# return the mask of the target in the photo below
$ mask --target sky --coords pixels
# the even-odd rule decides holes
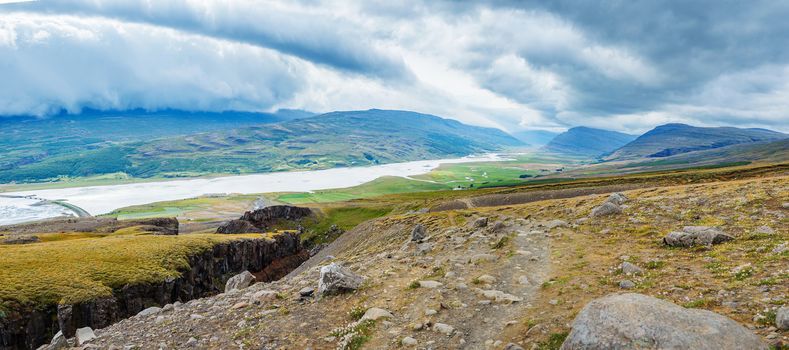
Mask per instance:
[[[429,0],[423,1],[372,1],[144,0],[57,0],[16,3],[0,0],[0,116],[22,115],[49,116],[64,111],[77,114],[82,110],[179,109],[194,111],[268,111],[291,108],[320,112],[377,108],[411,110],[456,119],[469,124],[499,128],[511,132],[536,129],[557,131],[582,125],[639,134],[663,123],[678,122],[702,126],[762,127],[789,133],[789,1],[500,1],[472,2]]]

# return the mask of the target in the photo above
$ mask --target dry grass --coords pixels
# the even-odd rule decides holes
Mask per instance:
[[[96,238],[84,233],[42,235],[43,243],[23,245],[0,245],[0,309],[4,304],[17,303],[28,305],[45,305],[55,303],[72,303],[112,294],[112,289],[131,283],[152,283],[161,281],[166,278],[178,276],[180,270],[188,267],[187,258],[210,248],[219,242],[243,238],[258,238],[262,235],[197,235],[175,236],[133,235],[115,235]]]
[[[633,291],[665,299],[684,306],[706,309],[726,315],[746,325],[759,326],[752,319],[789,302],[789,252],[771,253],[775,247],[789,240],[789,212],[781,208],[781,203],[789,200],[789,177],[773,178],[648,189],[626,192],[631,199],[623,215],[591,220],[573,229],[560,229],[552,241],[552,280],[561,283],[550,283],[544,287],[520,326],[509,330],[508,335],[527,343],[546,341],[550,335],[568,331],[571,321],[584,305],[592,299],[611,293],[621,292],[618,282],[627,278],[637,283]],[[511,212],[516,215],[531,214],[542,219],[558,218],[573,222],[589,213],[592,207],[601,203],[606,196],[595,196],[533,203],[516,207]],[[712,247],[670,248],[663,245],[660,239],[671,230],[677,230],[686,225],[700,225],[717,226],[736,237],[734,241]],[[623,276],[617,268],[624,259],[643,268],[645,272],[639,276]],[[774,234],[754,234],[756,228],[763,225],[773,228]],[[550,300],[559,301],[554,306]]]

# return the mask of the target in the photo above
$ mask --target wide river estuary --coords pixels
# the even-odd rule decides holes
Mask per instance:
[[[113,185],[40,190],[6,193],[0,193],[0,225],[5,225],[73,214],[72,210],[46,201],[63,201],[81,208],[92,215],[104,214],[123,207],[165,201],[192,198],[210,194],[228,194],[233,193],[246,194],[280,192],[304,192],[356,186],[384,176],[408,177],[427,173],[443,164],[506,160],[495,154],[452,159],[427,160],[363,167],[338,168],[323,170],[292,172],[283,172],[195,179]]]

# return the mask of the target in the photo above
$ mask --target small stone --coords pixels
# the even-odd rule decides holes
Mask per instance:
[[[438,313],[436,310],[432,309],[426,309],[424,314],[426,315],[424,316],[429,316],[434,315]]]
[[[162,309],[158,307],[150,307],[141,311],[136,315],[139,317],[143,317],[156,314],[160,312]]]
[[[525,285],[530,285],[530,282],[527,276],[520,276],[518,280],[519,283]]]
[[[620,206],[614,203],[606,202],[601,205],[593,209],[591,213],[591,217],[598,217],[612,215],[619,214],[623,211]]]
[[[767,226],[760,226],[755,229],[756,234],[757,233],[762,234],[774,234],[774,230],[771,228]]]
[[[494,261],[498,258],[494,255],[492,254],[488,254],[482,253],[484,254],[477,254],[473,255],[470,259],[472,263],[477,263]]]
[[[91,327],[84,327],[76,330],[75,339],[76,345],[81,346],[97,337]]]
[[[411,234],[411,241],[418,242],[420,242],[426,238],[426,231],[423,225],[422,224],[418,224],[413,227]]]
[[[433,246],[431,243],[425,242],[426,243],[421,243],[417,244],[415,254],[418,255],[426,255],[433,250]]]
[[[269,290],[263,290],[254,293],[250,298],[250,302],[257,304],[262,304],[271,301],[275,300],[277,297],[277,293],[273,291]]]
[[[508,343],[504,348],[504,350],[524,350],[524,348],[514,343]]]
[[[235,304],[231,307],[231,310],[236,310],[244,308],[250,305],[246,302],[240,302]]]
[[[492,284],[496,282],[496,278],[490,275],[489,275],[485,274],[487,275],[482,275],[478,277],[477,276],[477,281],[481,283],[490,284]]]
[[[419,343],[418,342],[415,338],[410,337],[406,337],[401,340],[401,344],[405,346],[415,346]]]
[[[428,280],[424,280],[426,281],[418,281],[419,285],[421,288],[434,289],[444,285],[440,282]]]
[[[549,230],[552,229],[559,227],[567,227],[568,225],[569,224],[565,221],[556,219],[557,220],[552,220],[547,223],[545,225]]]
[[[245,271],[235,276],[234,276],[227,281],[225,288],[225,293],[235,290],[239,290],[244,289],[255,282],[255,277],[249,271]]]
[[[789,330],[789,307],[785,306],[780,308],[776,311],[776,327],[783,331]]]
[[[313,296],[314,292],[314,288],[312,287],[305,287],[299,290],[299,295],[302,297],[309,297]]]
[[[473,227],[478,228],[482,228],[487,226],[488,224],[488,218],[486,217],[479,217],[481,218],[477,218],[473,223]]]
[[[69,346],[69,345],[66,338],[63,334],[62,331],[58,331],[52,339],[49,346],[48,350],[58,350],[66,348],[70,347]]]
[[[627,275],[641,275],[644,271],[639,267],[631,263],[625,261],[625,262],[621,263],[620,268],[622,272],[623,273]]]
[[[196,346],[198,342],[198,341],[196,338],[192,337],[191,336],[185,344],[185,346],[190,347]]]
[[[554,299],[550,300],[549,299],[549,304],[552,305],[558,305],[559,301],[558,303],[558,300]]]
[[[606,201],[617,205],[621,205],[627,201],[628,199],[624,194],[620,193],[612,193],[606,200]]]
[[[623,289],[631,289],[635,287],[635,283],[629,280],[623,280],[619,282],[619,287]]]
[[[378,308],[369,308],[362,317],[360,321],[370,320],[374,320],[391,318],[395,317],[389,311],[384,309]]]
[[[433,325],[433,330],[446,335],[449,336],[453,334],[455,330],[455,328],[447,324],[441,323],[437,323]]]
[[[198,314],[191,314],[190,317],[191,320],[200,320],[205,318],[206,317]]]

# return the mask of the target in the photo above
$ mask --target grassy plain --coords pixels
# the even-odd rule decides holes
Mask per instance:
[[[157,282],[169,277],[180,276],[179,269],[188,268],[187,258],[210,248],[218,242],[246,238],[258,238],[262,235],[202,235],[156,236],[134,230],[108,235],[101,235],[86,233],[62,233],[40,234],[41,243],[21,245],[0,245],[0,300],[0,311],[13,303],[32,305],[44,305],[61,302],[72,303],[110,295],[113,289],[128,284]]]

